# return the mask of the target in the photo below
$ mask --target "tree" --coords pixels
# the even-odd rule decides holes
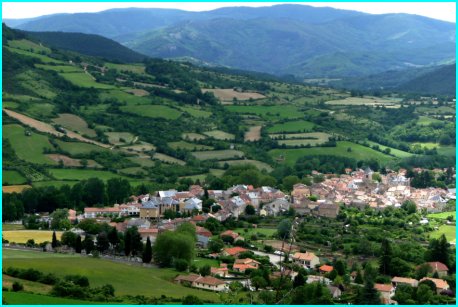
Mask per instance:
[[[56,248],[58,245],[58,243],[55,231],[53,231],[52,240],[52,244],[51,242],[52,248]]]
[[[211,274],[211,269],[210,265],[205,265],[203,266],[199,269],[199,271],[200,275],[205,276],[207,276]]]
[[[388,239],[384,238],[382,241],[381,248],[381,255],[379,259],[379,263],[380,265],[379,269],[380,273],[385,275],[389,275],[391,274],[391,270],[392,252],[391,245]]]
[[[86,254],[90,254],[94,249],[94,243],[92,237],[90,235],[86,235],[82,245],[85,250]]]
[[[283,219],[279,224],[277,228],[277,232],[280,239],[284,240],[289,238],[290,230],[291,232],[291,227],[292,225],[290,220],[288,219]]]
[[[61,243],[64,245],[71,247],[75,247],[77,236],[76,234],[70,231],[66,231],[62,234],[61,239]]]
[[[129,182],[127,179],[119,178],[112,178],[107,181],[107,191],[108,203],[111,204],[123,202],[125,200],[131,195],[131,187]]]
[[[364,305],[380,305],[381,303],[380,295],[378,291],[374,288],[374,284],[372,280],[371,279],[367,279],[365,283],[363,288],[359,290],[357,296],[355,300],[355,304]]]
[[[355,279],[355,283],[359,284],[363,284],[363,280],[361,271],[358,268]]]
[[[102,253],[106,251],[109,247],[109,242],[108,237],[106,232],[101,232],[97,237],[97,250]]]
[[[447,240],[444,234],[443,234],[438,238],[440,239],[432,239],[428,248],[428,252],[426,258],[428,258],[430,262],[431,261],[436,261],[441,262],[450,267],[450,256],[451,254],[450,249],[450,245]]]
[[[190,233],[186,232],[176,232],[166,231],[159,234],[154,244],[153,249],[153,255],[155,262],[159,265],[163,267],[170,267],[173,263],[174,260],[181,259],[185,260],[189,265],[194,257],[195,247],[195,240]]]
[[[294,279],[293,283],[293,287],[296,288],[304,285],[305,284],[305,280],[304,276],[300,271]]]
[[[192,223],[186,222],[187,223],[183,223],[178,226],[175,232],[178,233],[182,233],[189,234],[192,239],[193,237],[193,241],[196,242],[196,227]]]
[[[108,240],[110,244],[114,247],[116,247],[119,242],[120,242],[118,232],[116,228],[114,227],[112,227],[108,233]]]
[[[68,229],[71,227],[71,223],[68,219],[68,210],[66,209],[56,209],[51,215],[52,220],[51,225],[51,229],[55,230]]]
[[[337,274],[341,276],[344,276],[346,273],[346,267],[345,263],[341,260],[337,260],[334,265],[334,270],[336,270]]]
[[[197,296],[192,295],[188,295],[182,299],[182,305],[203,305],[203,301],[198,298]]]
[[[257,292],[259,288],[265,288],[268,284],[264,277],[260,276],[253,276],[255,277],[251,278],[251,283],[255,288]]]
[[[75,252],[77,253],[81,253],[82,247],[82,240],[80,235],[78,235],[75,242]]]
[[[152,247],[151,242],[149,237],[148,235],[145,247],[143,252],[142,259],[143,263],[150,263],[152,259]]]
[[[412,200],[408,200],[402,203],[401,208],[409,214],[411,214],[416,213],[417,207],[415,203],[416,202],[410,201]]]
[[[293,189],[293,185],[298,183],[301,181],[299,177],[295,176],[287,176],[283,178],[282,182],[284,190],[289,191],[290,191]]]
[[[432,270],[431,266],[427,263],[420,265],[417,269],[415,273],[415,278],[418,280],[422,279],[424,277],[428,276],[429,273],[433,271]]]
[[[207,247],[210,252],[213,253],[219,253],[224,246],[224,242],[219,238],[215,238],[217,239],[212,240],[209,242]]]
[[[421,302],[421,304],[430,304],[431,302],[431,300],[434,295],[433,291],[428,285],[424,284],[419,284],[419,285],[416,292],[416,296],[417,302]]]
[[[255,212],[255,208],[251,205],[247,205],[245,208],[245,214],[250,215],[254,215],[256,211]]]

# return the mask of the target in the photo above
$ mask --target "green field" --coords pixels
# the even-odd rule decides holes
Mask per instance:
[[[436,119],[431,117],[423,116],[419,116],[419,118],[417,122],[418,125],[429,125],[433,123],[441,123],[442,121]]]
[[[48,103],[33,103],[27,108],[26,113],[31,116],[31,117],[40,119],[48,117],[52,117],[54,113],[55,105]]]
[[[8,47],[4,47],[8,50],[12,52],[27,56],[36,58],[40,59],[43,63],[48,63],[65,64],[65,63],[59,60],[54,59],[47,56],[31,52],[19,49]]]
[[[106,284],[111,284],[114,286],[116,295],[135,295],[156,296],[165,295],[171,297],[181,298],[187,295],[192,294],[204,299],[218,301],[218,297],[215,293],[184,287],[172,282],[173,278],[180,273],[172,269],[145,268],[145,267],[109,261],[107,260],[61,254],[3,249],[3,268],[11,267],[24,268],[33,268],[46,273],[53,273],[60,277],[71,274],[79,274],[88,277],[90,284],[94,287]]]
[[[64,113],[63,114],[59,114],[59,116],[58,117],[53,119],[53,122],[64,127],[68,129],[90,137],[94,137],[96,136],[96,132],[92,129],[89,128],[87,123],[85,120],[78,116],[72,114]]]
[[[108,63],[103,64],[110,69],[115,69],[119,71],[126,71],[135,73],[140,74],[144,74],[145,72],[145,66],[141,64],[120,64]]]
[[[62,298],[45,295],[28,293],[22,292],[3,292],[2,294],[5,300],[8,305],[92,305],[96,304],[99,305],[107,304],[109,303],[98,302],[94,302],[82,300]]]
[[[454,225],[441,225],[438,230],[431,232],[430,237],[431,238],[438,238],[443,234],[445,234],[445,236],[449,242],[456,242],[456,226]]]
[[[140,167],[131,167],[127,168],[121,169],[118,171],[122,173],[122,174],[133,175],[141,174],[142,176],[146,176],[148,173],[144,168]]]
[[[454,146],[441,146],[437,148],[438,153],[441,155],[449,156],[452,157],[456,156],[456,147]]]
[[[390,150],[390,154],[396,156],[394,157],[403,158],[412,156],[412,154],[401,150],[390,147],[385,146],[371,141],[367,141],[371,146],[378,145],[381,150],[386,150],[384,149],[389,148]]]
[[[105,132],[105,136],[106,134],[110,143],[116,145],[130,144],[134,139],[134,135],[128,132]]]
[[[244,153],[240,151],[236,150],[217,150],[213,151],[202,151],[192,152],[192,155],[196,157],[197,159],[202,160],[209,160],[213,159],[218,160],[223,160],[232,158],[241,157],[240,158],[244,156]]]
[[[18,185],[23,184],[27,182],[27,180],[22,174],[15,170],[2,170],[2,185],[7,185],[5,184],[12,185]]]
[[[41,69],[54,71],[58,73],[84,73],[84,71],[80,68],[76,66],[66,65],[51,65],[35,64],[36,67]]]
[[[64,185],[67,185],[72,186],[77,183],[79,182],[75,180],[74,181],[64,180],[66,181],[56,180],[46,180],[48,181],[33,182],[32,185],[34,187],[40,187],[55,186],[53,187],[59,188]]]
[[[219,164],[220,166],[224,166],[225,164],[232,165],[239,165],[248,164],[256,166],[259,170],[267,170],[265,171],[270,172],[273,170],[271,166],[263,162],[255,160],[245,159],[247,160],[236,160],[220,161]]]
[[[190,114],[191,116],[199,118],[207,118],[211,116],[213,114],[210,112],[202,110],[200,108],[185,106],[187,107],[180,107],[180,109]]]
[[[80,72],[75,73],[71,72],[72,73],[59,73],[59,75],[75,85],[82,87],[90,88],[92,87],[98,89],[111,89],[116,88],[112,85],[99,83],[90,75],[88,73]]]
[[[100,98],[103,100],[105,99],[114,98],[120,101],[120,102],[124,102],[128,104],[129,105],[148,104],[148,106],[151,102],[151,100],[147,98],[143,97],[136,96],[132,94],[116,89],[117,90],[113,90],[105,91],[100,94]]]
[[[199,144],[195,144],[183,141],[179,141],[177,142],[170,142],[169,141],[168,146],[174,149],[179,149],[179,148],[192,151],[203,150],[211,150],[214,148],[210,146],[201,145]]]
[[[133,162],[138,164],[143,167],[150,167],[154,166],[156,162],[151,159],[148,157],[143,158],[141,157],[129,157],[128,159]]]
[[[378,105],[391,106],[398,105],[396,104],[400,102],[400,99],[387,98],[369,97],[359,98],[361,97],[348,97],[348,98],[337,100],[327,101],[326,104],[333,105],[365,105],[374,106]]]
[[[121,106],[121,110],[125,112],[134,114],[145,117],[156,118],[161,118],[174,120],[181,116],[182,113],[179,111],[166,106],[160,105],[132,105],[128,106]]]
[[[202,134],[196,133],[183,133],[182,136],[183,139],[192,141],[196,140],[200,140],[205,139],[208,137]]]
[[[266,130],[270,133],[280,133],[299,132],[304,132],[311,131],[315,125],[312,123],[308,121],[289,121],[289,122],[278,124],[276,124]]]
[[[64,151],[69,153],[70,155],[87,154],[93,151],[105,151],[109,149],[107,149],[93,144],[78,142],[66,142],[58,140],[56,140],[56,142],[60,148]]]
[[[268,152],[274,159],[279,158],[282,154],[284,157],[284,163],[291,166],[301,157],[305,156],[326,155],[342,156],[344,157],[353,158],[357,160],[368,160],[373,158],[379,161],[386,162],[393,158],[384,154],[364,146],[346,141],[338,141],[336,147],[319,147],[311,148],[289,149],[275,149]],[[349,153],[348,148],[352,148]]]
[[[177,159],[173,157],[160,153],[155,153],[153,157],[154,159],[162,161],[166,163],[174,164],[185,165],[186,163],[185,161]]]
[[[91,170],[83,169],[48,169],[49,173],[57,180],[83,180],[91,178],[98,178],[102,180],[107,180],[113,178],[118,178],[122,176],[106,171]]]
[[[15,230],[23,230],[25,229],[23,225],[21,224],[2,224],[2,231]]]
[[[145,142],[137,142],[133,145],[127,146],[123,146],[124,149],[140,152],[147,151],[155,150],[156,148],[155,146],[149,143]]]
[[[286,105],[264,106],[239,106],[231,105],[226,107],[230,112],[234,112],[244,114],[254,114],[262,117],[266,119],[292,119],[296,118],[301,117],[302,113],[298,110],[296,106],[292,105]]]
[[[453,220],[456,220],[456,212],[454,211],[449,211],[451,212],[432,213],[427,215],[427,218],[431,218],[445,220],[450,216],[453,216]]]
[[[52,149],[53,147],[49,142],[47,137],[36,133],[32,131],[30,136],[25,136],[26,129],[20,125],[14,124],[9,125],[3,125],[3,137],[9,140],[18,157],[23,160],[30,162],[40,164],[45,164],[54,165],[58,164],[47,157],[43,153],[44,149]]]
[[[214,130],[210,131],[204,132],[205,135],[211,137],[215,139],[222,140],[231,140],[235,139],[235,136],[232,134],[219,130]]]
[[[219,267],[219,261],[214,259],[201,258],[199,257],[195,259],[194,260],[192,264],[193,264],[200,268],[201,267],[206,265],[210,265],[212,267]]]
[[[251,235],[255,234],[259,236],[259,234],[263,235],[269,238],[271,238],[277,231],[277,229],[273,228],[248,228],[246,229],[242,228],[238,228],[234,230],[236,232],[243,237],[249,239]]]
[[[22,40],[9,40],[8,42],[8,46],[19,49],[36,53],[44,53],[48,54],[52,51],[48,48],[33,42],[25,39],[20,39]]]

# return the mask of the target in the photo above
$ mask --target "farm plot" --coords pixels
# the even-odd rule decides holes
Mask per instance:
[[[456,226],[454,225],[441,225],[438,230],[433,231],[430,235],[430,238],[439,238],[443,233],[448,241],[453,243],[456,242]]]
[[[27,70],[18,74],[17,73],[16,82],[21,83],[21,87],[25,88],[30,91],[35,93],[38,96],[43,98],[50,99],[54,98],[57,95],[53,89],[52,85],[43,79],[39,72],[31,70]]]
[[[217,150],[213,151],[202,151],[192,152],[192,155],[196,157],[197,159],[202,160],[222,160],[234,158],[240,158],[244,157],[244,153],[240,151],[236,150]]]
[[[113,98],[130,105],[132,105],[151,104],[151,100],[146,97],[137,96],[128,92],[116,89],[117,90],[111,90],[100,93],[100,98],[103,100]]]
[[[372,146],[380,146],[378,147],[382,150],[386,150],[388,147],[390,150],[390,154],[400,158],[403,158],[412,156],[412,154],[401,150],[390,147],[385,146],[377,143],[376,142],[368,141],[368,143]]]
[[[244,136],[244,140],[245,142],[252,141],[256,141],[260,139],[261,139],[261,132],[262,126],[252,126],[254,127],[250,127],[248,131],[246,132]]]
[[[213,150],[213,147],[209,146],[202,145],[198,144],[195,144],[183,141],[179,141],[177,142],[170,142],[169,141],[168,146],[174,149],[183,149],[192,151],[205,150]]]
[[[141,64],[120,64],[108,63],[108,62],[104,64],[104,66],[110,69],[115,69],[121,72],[124,71],[131,72],[139,74],[144,74],[145,72],[145,66]]]
[[[186,112],[190,114],[191,116],[199,118],[207,118],[211,116],[212,114],[211,112],[207,111],[205,111],[199,108],[186,106],[187,107],[180,107],[181,110]]]
[[[231,140],[235,139],[235,136],[232,134],[219,130],[214,130],[210,131],[204,132],[204,134],[215,139],[222,140]]]
[[[348,98],[336,100],[333,100],[325,102],[325,104],[332,105],[357,105],[378,106],[399,106],[400,99],[396,98],[388,98],[368,97],[364,98],[356,97],[348,97]]]
[[[149,143],[140,141],[142,142],[137,142],[136,144],[129,146],[122,147],[125,149],[129,151],[143,152],[148,151],[155,150],[156,148],[155,146]]]
[[[2,192],[5,193],[20,193],[24,190],[32,187],[29,185],[13,185],[11,186],[2,186]]]
[[[132,157],[126,158],[133,162],[143,167],[150,167],[154,166],[156,162],[152,160],[150,156],[142,156],[138,157]]]
[[[34,103],[30,105],[29,105],[26,110],[25,112],[29,115],[35,118],[49,118],[55,116],[54,113],[55,106],[53,104],[47,103]]]
[[[40,44],[35,43],[29,40],[23,39],[19,39],[21,40],[9,40],[7,44],[10,47],[36,53],[43,53],[48,54],[52,52],[49,48],[45,47]]]
[[[22,174],[15,170],[2,170],[2,185],[18,185],[23,184],[27,182],[27,180]]]
[[[27,56],[40,59],[43,63],[48,63],[65,64],[65,62],[58,60],[52,58],[47,56],[36,53],[23,50],[15,48],[9,47],[4,47],[11,52],[16,53]]]
[[[433,123],[439,123],[444,122],[439,120],[438,120],[434,118],[430,117],[423,116],[419,116],[419,118],[417,122],[418,125],[422,125],[427,126],[432,124]]]
[[[299,120],[300,121],[290,121],[283,123],[276,124],[266,130],[270,133],[282,133],[301,132],[305,132],[312,131],[315,125],[311,122],[307,121],[303,121]]]
[[[10,143],[19,158],[28,162],[40,164],[46,164],[53,165],[57,164],[43,154],[44,149],[50,150],[53,148],[46,136],[31,132],[30,131],[30,135],[26,135],[26,129],[22,126],[15,124],[3,126],[3,137],[9,140]]]
[[[129,144],[133,142],[135,137],[134,136],[134,135],[128,132],[105,132],[105,136],[106,134],[108,137],[109,142],[114,145],[120,145]]]
[[[224,107],[231,112],[243,114],[252,114],[260,116],[268,120],[289,119],[293,119],[301,117],[303,114],[299,111],[297,107],[293,105],[286,105],[264,106],[246,106],[232,105]]]
[[[2,236],[10,242],[21,243],[26,243],[29,239],[33,239],[37,243],[41,243],[47,241],[51,242],[52,240],[53,231],[39,230],[18,230],[16,231],[2,231]],[[59,240],[63,232],[56,231],[56,235]]]
[[[102,180],[107,180],[113,178],[118,178],[122,176],[116,174],[108,171],[93,170],[79,169],[48,169],[49,173],[57,180],[85,180],[91,178],[98,178]]]
[[[63,77],[63,78],[77,86],[89,88],[104,89],[111,89],[115,88],[113,85],[105,84],[97,82],[90,74],[84,72],[72,73],[59,73],[59,75]]]
[[[94,137],[96,136],[96,132],[92,129],[89,128],[88,125],[85,120],[78,116],[71,114],[65,113],[61,113],[57,118],[53,119],[53,122],[61,126],[73,131],[86,135],[90,137]]]
[[[277,140],[280,145],[293,146],[303,146],[307,145],[314,146],[318,146],[327,142],[328,142],[331,135],[321,132],[315,132],[311,133],[305,133],[283,134],[271,134],[270,137]]]
[[[87,154],[93,151],[104,151],[109,149],[104,148],[91,144],[84,143],[78,142],[65,142],[60,140],[56,140],[57,145],[58,144],[59,148],[66,152],[68,152],[70,155]]]
[[[184,161],[170,156],[160,153],[155,153],[153,157],[153,159],[159,160],[166,163],[173,164],[184,165],[187,163]]]
[[[76,66],[66,65],[51,65],[35,64],[35,67],[46,70],[49,70],[54,71],[58,73],[84,73],[84,71],[80,68]]]
[[[150,93],[145,90],[141,89],[130,89],[126,90],[126,92],[132,94],[132,95],[142,97],[150,95],[148,94]]]
[[[259,93],[253,92],[244,92],[236,91],[233,89],[202,89],[202,93],[210,92],[214,94],[219,100],[224,101],[233,101],[234,98],[243,101],[251,99],[262,99],[267,97]]]
[[[183,139],[186,140],[194,141],[198,140],[202,140],[207,138],[208,137],[202,134],[196,133],[183,133],[182,136]]]
[[[256,166],[259,170],[267,170],[265,171],[270,172],[273,170],[271,166],[263,162],[255,160],[251,160],[247,159],[248,160],[236,160],[220,161],[219,164],[222,167],[226,164],[230,166],[235,165],[241,165],[248,164]]]
[[[47,157],[58,163],[62,162],[64,166],[75,167],[79,167],[83,165],[82,160],[78,159],[74,159],[70,157],[60,154],[46,154]],[[95,161],[93,160],[86,160],[87,164],[85,165],[90,168],[102,168],[102,166]]]
[[[122,111],[133,114],[145,117],[156,118],[161,118],[174,120],[181,116],[182,113],[179,111],[166,106],[160,105],[132,105],[128,106],[122,106],[121,109]]]
[[[120,173],[128,175],[139,175],[144,176],[148,174],[146,170],[141,167],[129,167],[131,168],[127,168],[121,169],[119,171]]]
[[[32,293],[22,292],[5,292],[2,294],[6,302],[9,305],[44,305],[42,306],[51,305],[100,305],[105,304],[102,302],[94,302],[90,301],[73,299],[63,298],[45,295]],[[24,283],[24,289],[28,289]]]

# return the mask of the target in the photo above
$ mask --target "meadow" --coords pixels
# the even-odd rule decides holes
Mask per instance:
[[[174,120],[181,116],[182,113],[179,111],[166,106],[160,105],[133,105],[129,106],[122,106],[121,109],[122,111],[133,114],[145,117],[154,118],[161,118]]]
[[[134,135],[128,132],[105,132],[106,137],[107,136],[110,143],[116,145],[130,144],[131,143],[134,141]]]
[[[390,155],[392,155],[399,158],[403,158],[412,156],[412,154],[401,150],[386,146],[370,141],[366,141],[372,146],[377,145],[382,150],[386,150],[388,147],[390,150]]]
[[[257,115],[269,120],[288,119],[292,119],[296,118],[301,117],[301,113],[296,106],[292,105],[286,105],[264,106],[248,106],[232,105],[224,107],[231,112],[243,114],[252,114]]]
[[[204,132],[205,135],[211,137],[215,139],[222,140],[231,140],[235,139],[235,136],[233,134],[229,133],[219,130],[214,130],[210,131]]]
[[[230,165],[228,166],[237,165],[241,165],[248,164],[256,166],[259,170],[267,170],[265,171],[270,172],[273,170],[271,166],[263,162],[255,160],[245,159],[247,160],[235,160],[221,161],[220,160],[219,165],[223,167],[226,164]]]
[[[60,148],[64,151],[69,153],[70,155],[87,154],[93,151],[103,151],[107,150],[107,149],[91,144],[79,142],[66,142],[58,140],[56,140],[56,142]]]
[[[454,211],[448,211],[450,212],[432,213],[427,215],[427,218],[431,218],[436,219],[445,220],[450,216],[452,216],[454,221],[455,219],[456,221],[456,212]]]
[[[192,152],[192,155],[196,157],[197,159],[202,160],[210,160],[214,159],[217,160],[221,160],[239,157],[242,158],[244,155],[244,153],[240,151],[234,150],[216,150],[214,151],[202,151]]]
[[[153,157],[154,159],[159,160],[166,163],[174,164],[185,165],[186,163],[185,161],[160,153],[155,153]]]
[[[105,284],[110,284],[114,286],[116,295],[137,295],[154,296],[165,295],[171,297],[180,298],[190,294],[195,295],[203,299],[218,301],[218,295],[211,292],[189,288],[173,283],[173,278],[180,273],[172,269],[159,269],[154,267],[150,268],[128,264],[113,262],[108,260],[62,254],[49,253],[29,251],[22,251],[3,249],[3,267],[6,268],[11,266],[19,268],[33,268],[46,273],[53,273],[60,277],[71,274],[80,274],[88,277],[91,286],[101,286]]]
[[[2,237],[10,242],[21,243],[26,243],[30,239],[35,240],[35,243],[41,243],[47,241],[52,242],[52,237],[53,231],[43,230],[14,230],[8,231],[2,230]],[[56,231],[56,235],[59,240],[63,232]]]
[[[90,137],[94,137],[96,136],[96,132],[92,129],[89,128],[87,123],[85,120],[78,116],[71,114],[65,113],[61,113],[58,117],[53,119],[53,122],[66,128],[73,131],[86,135]]]
[[[236,91],[233,89],[202,89],[202,93],[209,92],[210,92],[214,94],[219,100],[224,101],[233,101],[234,98],[238,100],[243,100],[241,101],[252,99],[260,99],[265,98],[265,96],[261,94],[254,92],[242,92]]]
[[[5,184],[12,185],[18,185],[23,184],[27,182],[27,180],[22,174],[15,170],[2,170],[2,184],[5,185]]]
[[[95,170],[79,169],[48,169],[49,173],[57,180],[85,180],[91,178],[98,178],[102,180],[107,180],[113,178],[118,178],[122,176],[106,171]]]
[[[62,305],[103,305],[108,303],[98,302],[94,302],[82,300],[62,298],[39,294],[20,292],[3,292],[2,295],[8,305]]]
[[[169,141],[168,146],[174,149],[179,149],[179,148],[188,150],[192,151],[205,150],[212,150],[213,148],[214,147],[204,145],[196,144],[191,143],[183,141],[179,141],[177,142],[170,142]]]
[[[182,136],[183,139],[192,141],[196,140],[200,140],[208,138],[207,137],[207,136],[197,133],[183,133]]]
[[[308,121],[304,121],[298,120],[300,121],[290,121],[283,123],[279,123],[272,126],[266,130],[270,133],[283,133],[300,132],[304,132],[311,131],[314,127],[316,125]]]
[[[456,226],[454,225],[441,225],[438,230],[431,232],[430,237],[431,238],[438,238],[443,234],[445,235],[446,239],[450,242],[456,242]]]
[[[32,188],[31,187],[30,185],[13,185],[11,186],[2,186],[2,192],[5,193],[19,193],[28,188]]]
[[[191,116],[199,118],[207,118],[211,116],[212,114],[211,112],[205,111],[199,108],[187,106],[182,106],[184,107],[180,107],[181,110],[186,112],[190,114]]]
[[[82,87],[90,88],[103,89],[111,89],[115,88],[113,85],[105,84],[97,82],[96,81],[91,75],[87,73],[81,72],[73,73],[75,72],[72,72],[68,73],[59,73],[59,75],[75,85]]]

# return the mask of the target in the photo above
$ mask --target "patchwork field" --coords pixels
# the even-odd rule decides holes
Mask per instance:
[[[112,85],[110,85],[97,82],[95,80],[90,74],[84,72],[80,72],[76,73],[70,72],[72,73],[59,73],[59,75],[75,85],[82,87],[90,88],[103,89],[111,89],[116,88]]]
[[[186,163],[185,161],[160,153],[155,153],[153,157],[154,159],[159,160],[166,163],[173,164],[185,165]]]
[[[238,106],[232,105],[224,107],[231,112],[243,114],[252,114],[257,115],[269,120],[288,119],[292,119],[300,117],[303,115],[299,111],[296,106],[292,105],[286,105],[264,106]]]
[[[27,180],[22,174],[15,170],[2,170],[2,184],[4,185],[8,184],[9,185],[18,185],[23,184],[27,182]]]
[[[315,125],[313,123],[306,121],[288,121],[288,122],[277,124],[276,124],[266,130],[270,133],[283,133],[300,132],[304,132],[311,131]]]
[[[69,299],[56,297],[45,295],[29,293],[21,292],[3,292],[2,294],[4,298],[6,303],[10,305],[103,305],[103,302],[95,302],[73,299]],[[24,288],[27,289],[27,287]]]
[[[122,64],[108,63],[108,62],[104,64],[104,66],[110,69],[115,69],[122,72],[122,71],[126,71],[135,73],[139,74],[143,74],[145,73],[145,69],[144,65],[138,64]]]
[[[58,118],[53,119],[53,122],[63,127],[76,132],[82,134],[86,135],[90,137],[94,137],[96,136],[96,132],[92,129],[89,128],[88,125],[85,120],[78,116],[72,114],[64,113],[63,114],[59,114]]]
[[[218,295],[214,293],[185,287],[172,282],[173,278],[180,273],[172,269],[167,269],[147,268],[128,264],[113,262],[108,260],[61,254],[26,251],[20,251],[5,249],[3,252],[3,267],[33,268],[46,273],[53,273],[60,277],[71,274],[80,274],[88,277],[91,286],[101,286],[108,283],[114,286],[116,295],[133,295],[158,296],[161,294],[171,297],[181,298],[190,294],[195,295],[203,299],[210,300],[218,302]]]
[[[325,102],[325,104],[334,105],[358,105],[379,106],[397,106],[400,101],[400,99],[391,99],[372,97],[361,98],[359,97],[349,97],[347,98],[338,100],[334,100]]]
[[[182,106],[184,107],[180,107],[181,110],[186,112],[190,114],[191,116],[199,118],[207,118],[211,116],[212,114],[211,112],[205,111],[199,108],[187,106]]]
[[[236,91],[233,89],[202,89],[202,93],[210,92],[214,94],[219,100],[224,101],[232,101],[235,97],[235,99],[245,101],[243,100],[256,99],[261,99],[267,97],[263,95],[255,92],[242,92]]]
[[[107,179],[122,177],[122,176],[106,171],[93,170],[79,169],[48,169],[49,173],[57,180],[85,180],[91,178],[98,178],[102,180],[109,180]]]
[[[199,144],[195,144],[183,141],[179,141],[177,142],[170,142],[169,141],[168,146],[174,149],[183,149],[192,151],[207,150],[213,150],[213,147],[209,146],[201,145]]]
[[[84,71],[80,68],[76,66],[70,65],[51,65],[35,64],[35,67],[46,70],[49,70],[54,71],[58,73],[84,73]]]
[[[30,185],[13,185],[11,186],[2,186],[2,192],[5,193],[19,193],[28,188],[32,188],[31,187]]]
[[[129,144],[134,141],[134,135],[128,132],[105,132],[105,135],[107,135],[109,142],[114,145],[118,145]]]
[[[181,116],[182,113],[179,111],[166,106],[160,105],[133,105],[131,106],[121,106],[121,110],[125,112],[134,114],[145,117],[155,118],[176,119]]]
[[[403,158],[407,157],[412,156],[412,154],[401,150],[390,147],[385,146],[371,141],[368,141],[368,143],[372,146],[377,145],[379,146],[381,150],[386,150],[388,147],[390,150],[390,154],[395,156],[396,157]]]
[[[75,167],[79,167],[83,165],[82,160],[80,159],[74,159],[70,157],[64,155],[58,154],[46,154],[47,157],[58,163],[62,162],[64,166]],[[95,161],[93,160],[86,160],[87,162],[87,167],[92,168],[94,168],[103,167]]]
[[[256,166],[258,169],[263,170],[267,170],[265,171],[270,172],[273,170],[271,166],[263,162],[255,160],[251,160],[247,159],[248,160],[235,160],[221,161],[220,160],[219,165],[223,167],[226,163],[227,164],[230,166],[235,165],[239,165],[248,164]]]
[[[219,130],[214,130],[212,131],[204,132],[204,134],[210,137],[220,140],[231,140],[235,139],[235,136],[233,134],[227,133],[223,131]]]
[[[125,91],[133,95],[141,97],[148,96],[149,94],[149,92],[145,90],[141,89],[130,89]]]
[[[84,143],[78,142],[66,142],[58,140],[56,140],[56,142],[60,148],[64,151],[69,153],[70,155],[85,154],[89,153],[93,151],[104,151],[109,149],[104,148],[91,144]]]
[[[36,53],[23,50],[6,46],[5,48],[12,52],[14,52],[23,55],[39,59],[44,63],[50,63],[61,64],[65,64],[65,62],[55,59],[52,58],[45,55],[43,55]]]
[[[237,157],[242,158],[244,155],[244,153],[240,151],[236,150],[217,150],[213,151],[202,151],[192,152],[192,155],[196,157],[197,159],[202,160],[223,160]]]
[[[8,46],[19,49],[27,51],[31,51],[35,53],[43,53],[47,54],[52,53],[50,49],[40,44],[35,43],[29,40],[23,39],[19,39],[21,40],[9,40],[8,42]]]
[[[430,237],[431,238],[438,238],[443,234],[444,234],[448,241],[451,242],[456,242],[456,226],[454,225],[441,225],[438,230],[431,232]]]
[[[131,150],[139,152],[155,150],[156,148],[155,146],[146,142],[138,142],[134,145],[129,146],[125,146],[122,148],[129,150]]]
[[[326,155],[332,155],[353,158],[357,160],[368,160],[373,158],[379,161],[388,161],[393,158],[389,156],[364,146],[350,142],[344,141],[338,141],[336,147],[320,147],[310,148],[288,149],[275,149],[268,152],[275,159],[282,157],[281,163],[284,163],[291,166],[301,157],[305,156]],[[348,148],[352,148],[349,152]]]
[[[260,139],[261,139],[261,132],[262,126],[252,126],[254,127],[250,127],[248,131],[245,134],[244,139],[246,142],[249,141],[256,141]]]
[[[2,231],[2,235],[4,239],[8,240],[9,242],[22,243],[26,243],[29,239],[33,239],[37,243],[41,243],[47,241],[52,242],[52,237],[53,231],[43,230],[17,230],[15,231]],[[59,240],[63,232],[56,231],[56,236]]]
[[[427,215],[427,218],[431,218],[436,219],[445,220],[450,216],[452,216],[454,221],[455,219],[456,221],[456,212],[454,211],[449,211],[451,212],[432,213]]]

